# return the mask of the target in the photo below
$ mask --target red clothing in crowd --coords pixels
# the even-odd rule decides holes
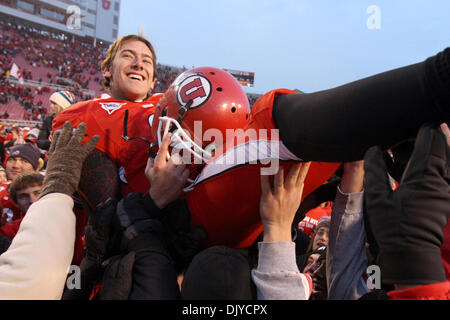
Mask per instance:
[[[331,216],[332,209],[331,202],[328,202],[326,206],[323,208],[319,206],[309,211],[305,214],[305,218],[298,224],[298,228],[304,233],[311,237],[314,235],[314,231],[320,218],[324,216]]]
[[[20,218],[9,223],[1,227],[0,228],[0,234],[5,236],[11,239],[13,239],[16,235],[19,229],[21,223],[23,219],[23,217]]]
[[[416,287],[410,288],[402,290],[396,290],[388,292],[387,295],[391,297],[393,301],[394,300],[450,300],[450,284],[449,280],[444,282],[437,283]]]
[[[8,181],[0,184],[0,204],[3,208],[0,222],[0,227],[15,220],[19,219],[23,217],[23,215],[19,208],[14,204],[8,191],[8,186],[12,181]]]

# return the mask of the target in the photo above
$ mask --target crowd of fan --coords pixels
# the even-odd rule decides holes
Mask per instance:
[[[49,84],[59,85],[74,93],[78,100],[82,101],[92,99],[91,95],[87,94],[84,90],[90,90],[98,94],[103,81],[100,70],[100,65],[105,56],[106,48],[100,45],[95,47],[90,43],[78,41],[73,41],[65,36],[49,32],[45,32],[29,27],[15,23],[0,22],[0,104],[8,104],[12,98],[24,108],[23,119],[41,121],[48,111],[46,107],[42,105],[42,93],[51,91]],[[6,77],[14,62],[14,58],[22,55],[32,68],[43,67],[49,69],[44,79],[34,74],[32,69],[20,69],[24,80],[39,81],[42,85],[35,89],[25,88],[21,85],[9,83]],[[185,71],[185,67],[180,68],[158,64],[158,78],[153,92],[165,92],[178,75]],[[259,95],[249,94],[250,106],[256,101]]]
[[[450,299],[450,285],[446,257],[441,253],[450,233],[444,233],[448,220],[449,186],[450,130],[447,124],[441,124],[443,114],[448,122],[448,109],[429,117],[440,123],[414,123],[418,131],[414,144],[402,149],[383,150],[374,143],[358,161],[344,162],[331,178],[302,199],[303,190],[311,163],[299,161],[297,153],[290,155],[272,179],[263,175],[259,177],[260,189],[258,209],[263,230],[249,247],[239,249],[223,246],[204,247],[209,232],[201,226],[191,228],[189,208],[180,198],[190,171],[167,157],[172,136],[169,132],[158,145],[158,153],[143,173],[151,187],[143,193],[130,193],[122,198],[100,201],[91,207],[80,199],[84,186],[92,183],[95,196],[100,195],[99,188],[115,188],[113,174],[117,174],[116,161],[98,149],[88,158],[100,139],[99,135],[86,135],[86,124],[82,123],[76,129],[67,121],[61,129],[54,125],[70,111],[53,121],[56,116],[75,102],[75,96],[67,90],[53,93],[49,102],[52,111],[38,128],[3,125],[0,132],[0,180],[0,201],[1,207],[0,236],[0,297],[8,299],[40,298],[73,300],[78,299],[232,299],[247,300],[280,299],[315,300],[338,299]],[[9,85],[3,76],[4,91],[28,110],[34,107],[34,99],[43,93],[20,85]],[[158,65],[159,76],[156,91],[164,91],[183,69]],[[63,61],[54,56],[42,57],[39,51],[25,49],[22,53],[31,64],[46,63],[47,67],[54,68]],[[5,41],[7,54],[18,54],[16,45],[33,47],[40,37],[19,39],[13,36]],[[100,62],[98,57],[78,69],[69,64],[59,70],[61,75],[72,79]],[[79,266],[81,271],[80,286],[65,286],[69,263]],[[369,266],[382,265],[383,283],[370,282]],[[269,121],[276,110],[295,110],[279,96],[270,109]],[[68,45],[56,50],[64,57],[70,49],[82,57],[84,45]],[[395,99],[379,99],[377,107],[394,105]],[[145,87],[136,101],[146,102],[149,87]],[[450,70],[450,54],[438,63],[447,66],[444,73]],[[90,109],[73,108],[81,115],[93,116]],[[447,77],[430,82],[440,90]],[[448,90],[442,89],[437,96],[448,100]],[[161,205],[154,193],[169,197]],[[300,121],[298,114],[288,118],[290,124]],[[233,169],[215,174],[213,181],[222,177]],[[351,119],[354,111],[346,103],[347,116]],[[352,145],[345,149],[336,149],[346,157]],[[372,113],[387,116],[378,107]],[[403,113],[399,112],[393,122],[399,122]],[[297,133],[290,138],[302,140],[302,135]],[[241,195],[225,190],[235,199]],[[130,87],[124,85],[119,88],[125,92]],[[35,103],[44,109],[43,100]],[[251,114],[257,119],[263,112]],[[253,94],[250,103],[259,98]],[[242,164],[244,170],[253,164]],[[290,95],[292,99],[306,96]],[[82,177],[82,169],[89,173]]]

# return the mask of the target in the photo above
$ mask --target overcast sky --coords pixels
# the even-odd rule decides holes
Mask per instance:
[[[308,93],[326,89],[381,72],[421,61],[450,45],[450,0],[444,0],[233,0],[157,0],[122,0],[119,30],[119,36],[137,32],[141,28],[154,45],[160,63],[189,68],[205,66],[255,72],[255,86],[245,90],[251,93],[263,93],[276,88],[299,89]]]

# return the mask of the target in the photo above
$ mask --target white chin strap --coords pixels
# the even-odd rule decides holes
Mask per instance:
[[[191,138],[176,120],[172,118],[168,117],[159,117],[159,123],[157,132],[158,144],[161,145],[164,138],[168,133],[170,128],[171,128],[172,124],[176,126],[177,130],[172,133],[171,141],[171,145],[178,149],[181,149],[190,153],[197,159],[202,161],[202,163],[207,163],[210,158],[212,157],[211,153],[204,149],[192,140]],[[191,184],[183,190],[186,192],[193,190],[194,180],[188,179]],[[167,159],[170,159],[170,155],[171,154],[167,153]],[[162,129],[164,125],[164,132]]]

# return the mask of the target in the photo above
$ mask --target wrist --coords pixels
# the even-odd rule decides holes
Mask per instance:
[[[165,208],[167,204],[164,200],[157,196],[153,193],[151,188],[148,193],[149,196],[152,201],[156,206],[157,207],[161,210]]]
[[[286,241],[291,242],[292,240],[291,226],[281,226],[265,225],[264,228],[263,238],[263,242],[271,242]]]

